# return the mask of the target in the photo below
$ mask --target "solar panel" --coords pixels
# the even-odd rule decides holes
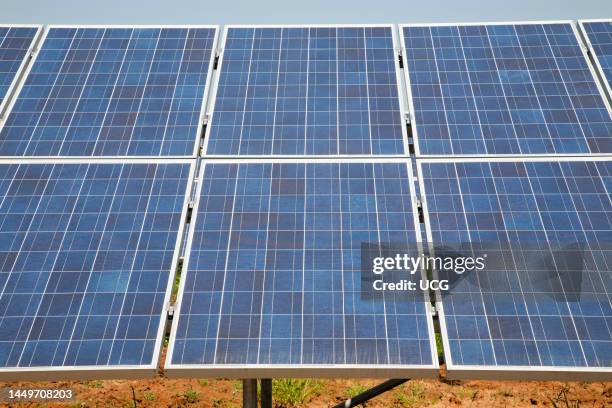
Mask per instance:
[[[437,376],[437,358],[428,301],[420,292],[416,296],[388,291],[380,298],[363,297],[360,289],[361,245],[366,242],[417,242],[411,169],[406,161],[364,162],[353,161],[279,162],[256,163],[249,161],[205,161],[201,171],[198,197],[187,248],[187,255],[165,367],[168,376],[226,376],[243,378],[247,376],[371,376],[406,375]]]
[[[172,160],[143,162],[102,160],[85,162],[67,161],[48,162],[37,160],[22,162],[4,160],[0,165],[0,349],[0,379],[5,381],[67,378],[80,379],[89,378],[153,376],[156,370],[172,283],[171,275],[178,259],[178,239],[184,220],[187,203],[186,193],[193,173],[193,163],[186,160]]]
[[[455,287],[438,299],[448,378],[483,378],[609,380],[612,375],[612,344],[610,291],[612,254],[612,160],[570,159],[514,159],[487,161],[473,159],[460,161],[424,161],[419,164],[429,240],[437,246],[452,246],[462,242],[486,250],[499,247],[497,260],[480,272],[476,271],[458,281]]]
[[[541,23],[405,26],[401,27],[414,120],[413,125],[417,155],[449,155],[584,154],[612,152],[612,120],[610,110],[595,79],[572,23]]]
[[[0,156],[194,156],[198,142],[204,96],[210,74],[217,30],[213,27],[76,27],[51,26],[45,33],[44,40],[0,134]]]
[[[604,79],[608,94],[612,98],[612,20],[585,20],[579,22],[581,29],[585,35],[585,39],[590,49],[597,66]]]
[[[32,49],[35,39],[41,30],[41,26],[26,26],[0,25],[0,114],[4,113],[4,108],[6,104],[5,100],[11,90],[15,85],[19,72],[23,69],[28,53]]]
[[[400,155],[405,153],[405,138],[398,93],[398,62],[396,56],[393,26],[296,26],[260,27],[228,26],[225,32],[225,42],[221,59],[213,113],[206,140],[206,155],[367,155],[371,154]]]

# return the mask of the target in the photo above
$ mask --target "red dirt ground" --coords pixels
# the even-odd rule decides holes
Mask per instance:
[[[495,407],[557,407],[561,408],[594,407],[612,407],[612,383],[513,382],[473,381],[450,382],[438,380],[413,380],[369,402],[366,407],[458,407],[462,406],[490,408]],[[124,408],[147,407],[241,407],[241,382],[234,380],[173,380],[160,377],[150,380],[128,381],[115,380],[80,382],[18,383],[5,383],[0,386],[32,388],[73,388],[77,400],[61,403],[52,403],[33,402],[12,406],[35,407],[49,406],[58,407],[120,407]],[[377,384],[381,380],[354,380],[337,379],[333,380],[317,380],[318,388],[316,394],[309,397],[303,403],[293,406],[308,407],[327,407],[342,401],[352,393],[360,392],[366,388]],[[274,407],[286,407],[291,406],[276,399]]]

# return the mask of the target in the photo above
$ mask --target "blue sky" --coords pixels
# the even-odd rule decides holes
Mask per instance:
[[[600,18],[612,18],[612,0],[506,0],[502,1],[484,0],[308,0],[295,1],[283,0],[107,0],[4,0],[0,19],[1,23],[86,24],[218,24],[321,23],[392,23],[489,21]]]

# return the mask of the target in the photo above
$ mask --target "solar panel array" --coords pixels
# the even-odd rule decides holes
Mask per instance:
[[[356,27],[333,27],[227,27],[213,115],[206,151],[207,155],[317,155],[400,155],[406,153],[399,102],[395,52],[392,26]]]
[[[1,114],[6,103],[6,98],[9,91],[14,85],[19,71],[25,62],[28,52],[32,48],[35,38],[40,30],[40,26],[8,26],[0,25],[0,112]]]
[[[595,60],[605,79],[607,88],[610,95],[612,95],[612,20],[592,21],[580,21],[580,26],[585,34],[585,38],[591,48]]]
[[[611,172],[612,119],[608,101],[571,22],[401,26],[410,94],[420,190],[430,255],[449,247],[475,255],[493,252],[485,270],[460,276],[439,269],[434,276],[451,280],[451,290],[436,293],[448,377],[457,378],[609,379],[612,374],[612,333],[608,327],[612,309],[609,297],[612,232]],[[506,159],[490,158],[505,155]]]
[[[4,125],[0,132],[0,156],[195,156],[204,94],[209,74],[216,29],[212,28],[156,28],[52,27],[47,30],[45,39]]]
[[[429,314],[423,293],[410,297],[400,293],[387,293],[379,299],[364,299],[360,282],[361,245],[365,242],[416,242],[410,171],[407,161],[378,163],[358,162],[206,163],[202,170],[198,209],[192,233],[188,264],[181,291],[180,310],[165,368],[169,373],[195,367],[226,369],[225,373],[242,374],[245,367],[255,370],[269,364],[294,365],[296,371],[314,365],[340,370],[356,366],[375,366],[382,371],[395,366],[407,372],[437,373]]]
[[[437,361],[429,302],[421,292],[411,297],[390,293],[381,298],[363,296],[361,284],[361,245],[397,241],[415,244],[421,239],[416,229],[411,160],[380,161],[380,156],[407,155],[407,139],[402,117],[395,34],[392,26],[290,26],[265,27],[227,26],[201,165],[200,185],[187,247],[185,265],[165,368],[168,376],[203,375],[251,376],[306,375],[396,375],[414,372],[425,376],[437,376]],[[376,368],[377,374],[361,371],[360,367]],[[341,160],[338,156],[365,156]],[[258,156],[259,164],[246,156]]]
[[[612,153],[612,120],[607,106],[586,59],[573,27],[570,23],[543,24],[402,26],[410,88],[414,110],[414,126],[420,155],[487,155]]]
[[[12,89],[0,135],[0,217],[0,379],[76,376],[151,376],[157,367],[173,279],[180,254],[185,256],[165,367],[168,376],[262,377],[295,376],[438,376],[438,355],[430,299],[436,303],[448,377],[611,379],[612,371],[610,277],[612,229],[612,110],[590,59],[606,77],[610,22],[582,22],[580,27],[591,48],[591,57],[583,51],[579,34],[570,22],[399,26],[399,36],[391,25],[321,26],[227,26],[218,59],[216,27],[48,27],[31,62],[27,58],[39,28],[0,27],[0,98]],[[579,249],[580,274],[564,275],[557,269],[542,282],[514,251],[489,268],[454,280],[450,293],[387,291],[374,296],[363,293],[363,246],[399,243],[420,249],[424,235],[431,251],[444,245],[488,243],[498,249],[519,244],[554,257],[560,249]]]
[[[47,28],[32,61],[19,72],[23,74],[0,132],[0,156],[15,158],[0,160],[0,303],[4,311],[0,319],[0,377],[6,380],[153,376],[157,369],[175,270],[178,262],[190,191],[193,184],[206,90],[211,76],[217,32],[215,27],[73,27],[55,26]],[[19,44],[27,51],[28,45],[24,39],[17,41],[13,30],[0,45],[0,55],[11,55]],[[35,27],[20,35],[37,33]],[[128,157],[148,157],[146,161]],[[19,65],[6,65],[15,70]]]

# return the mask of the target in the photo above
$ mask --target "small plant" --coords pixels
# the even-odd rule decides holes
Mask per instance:
[[[409,407],[423,405],[426,401],[425,390],[421,382],[410,382],[406,393],[399,393],[396,398],[397,401],[400,405]]]
[[[320,391],[322,387],[321,382],[310,379],[274,379],[272,383],[274,398],[277,404],[286,407],[295,407],[303,404],[313,396],[317,395]]]
[[[190,388],[184,392],[183,397],[185,398],[186,402],[191,404],[194,403],[198,401],[199,396],[198,392]]]
[[[457,390],[457,396],[461,399],[466,399],[473,400],[475,399],[478,391],[468,387],[459,387]]]
[[[369,388],[361,384],[357,383],[353,383],[348,387],[346,388],[345,393],[348,397],[353,397],[362,393],[366,391]]]
[[[560,391],[555,398],[549,398],[553,407],[554,408],[580,408],[580,400],[569,400],[569,391],[570,391],[568,387],[563,387]]]
[[[442,361],[444,353],[443,352],[443,343],[442,338],[440,333],[435,333],[435,336],[437,353],[439,360]]]
[[[205,379],[201,379],[197,382],[199,382],[199,385],[203,387],[207,387],[209,385],[209,381]]]
[[[156,398],[155,394],[152,392],[145,392],[144,395],[144,399],[148,401],[154,401]]]
[[[97,389],[102,388],[103,388],[104,385],[103,381],[97,380],[92,380],[94,381],[89,381],[87,384],[88,387]]]

